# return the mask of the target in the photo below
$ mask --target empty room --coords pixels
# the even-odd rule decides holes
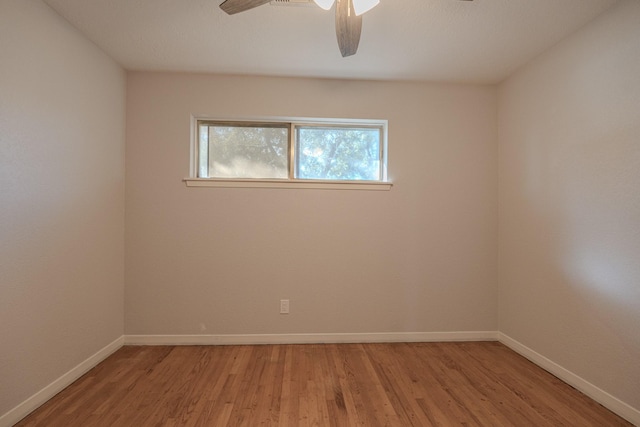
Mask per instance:
[[[621,426],[640,425],[640,0],[0,0],[0,426]]]

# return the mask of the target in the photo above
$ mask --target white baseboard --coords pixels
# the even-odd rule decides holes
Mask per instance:
[[[0,427],[8,427],[14,425],[68,386],[124,345],[124,335],[117,339],[100,350],[63,375],[11,410],[0,417]]]
[[[604,406],[613,412],[635,425],[640,426],[640,411],[615,397],[589,382],[526,346],[503,333],[498,333],[498,340],[508,347],[575,388]]]
[[[241,335],[125,335],[125,345],[239,345],[272,344],[301,344],[324,343],[373,343],[396,342],[441,342],[464,341],[497,341],[499,332],[493,331],[474,331],[470,332],[426,332],[404,333],[347,333],[325,334],[263,334]]]

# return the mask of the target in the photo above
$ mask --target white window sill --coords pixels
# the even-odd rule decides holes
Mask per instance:
[[[345,181],[323,180],[288,180],[266,179],[218,179],[196,178],[186,178],[182,181],[189,187],[250,188],[308,189],[351,190],[388,191],[392,188],[392,182],[364,181]]]

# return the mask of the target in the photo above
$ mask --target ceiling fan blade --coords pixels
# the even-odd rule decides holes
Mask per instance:
[[[343,57],[354,55],[357,51],[360,39],[362,26],[362,16],[356,16],[355,11],[353,7],[352,0],[337,0],[336,13],[336,33],[339,47]]]
[[[219,7],[228,14],[231,15],[251,9],[262,5],[270,2],[270,0],[225,0]]]

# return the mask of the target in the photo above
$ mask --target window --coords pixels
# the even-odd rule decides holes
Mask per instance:
[[[367,120],[339,121],[320,120],[280,121],[220,121],[195,119],[194,177],[185,180],[189,186],[252,186],[267,187],[291,184],[307,188],[336,188],[346,184],[356,184],[353,188],[390,189],[391,184],[387,181],[386,158],[386,122]],[[383,184],[382,188],[374,188],[377,184]]]
[[[295,155],[294,176],[300,179],[351,180],[362,180],[379,181],[383,179],[382,164],[382,129],[377,127],[333,126],[295,126]]]
[[[199,171],[198,176],[202,178],[277,178],[284,179],[288,178],[288,167],[287,163],[289,139],[289,127],[281,124],[225,123],[201,122],[197,125],[199,129]]]

